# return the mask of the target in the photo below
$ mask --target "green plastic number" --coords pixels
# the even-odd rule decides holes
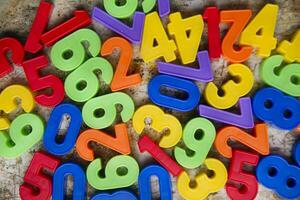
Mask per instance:
[[[117,4],[117,0],[105,0],[103,1],[105,10],[112,16],[116,18],[122,19],[127,18],[133,15],[133,14],[136,10],[138,6],[138,1],[136,0],[126,0],[124,5],[119,5]]]
[[[12,122],[9,130],[9,134],[4,131],[0,131],[0,156],[11,159],[19,156],[23,153],[28,150],[38,142],[41,140],[44,132],[44,124],[42,120],[39,116],[33,114],[27,113],[19,116]]]
[[[54,66],[59,69],[63,71],[71,71],[75,69],[81,65],[86,57],[87,54],[84,46],[84,42],[87,42],[89,54],[93,57],[95,57],[99,54],[101,47],[101,42],[100,38],[96,32],[89,29],[80,29],[56,43],[53,47],[50,54],[51,59]]]
[[[154,8],[156,4],[156,0],[145,0],[142,2],[142,6],[144,13],[148,13]]]
[[[86,173],[89,184],[93,187],[98,190],[107,190],[119,188],[129,187],[137,181],[139,174],[139,168],[138,164],[135,159],[129,156],[124,155],[120,155],[112,158],[107,164],[105,171],[105,178],[99,177],[99,171],[103,168],[101,162],[100,158],[96,159],[90,163],[87,169]]]
[[[260,68],[261,72],[260,73],[262,78],[264,82],[271,86],[275,87],[280,90],[292,96],[300,96],[300,64],[289,64],[283,67],[281,66],[283,62],[284,57],[280,55],[275,55],[266,59],[262,64]]]
[[[84,102],[90,99],[95,96],[98,91],[100,87],[98,77],[96,74],[97,71],[101,71],[101,76],[103,80],[106,84],[110,84],[112,80],[113,76],[113,70],[111,65],[108,61],[103,58],[95,57],[96,58],[91,58],[74,71],[66,78],[65,85],[65,90],[67,95],[73,100],[79,102]]]
[[[96,129],[102,129],[111,126],[114,122],[117,116],[117,112],[116,105],[118,104],[122,105],[121,117],[123,122],[126,122],[130,120],[134,113],[135,108],[134,103],[130,96],[124,93],[120,92],[113,93],[93,98],[84,104],[82,111],[83,119],[86,124],[90,127]],[[103,115],[101,115],[101,111],[105,111]]]
[[[191,155],[188,154],[185,149],[179,147],[175,147],[174,152],[175,157],[178,163],[184,167],[189,169],[193,169],[199,167],[204,161],[213,143],[216,136],[216,131],[214,126],[208,119],[198,117],[188,122],[183,131],[183,140],[185,144],[193,154]]]

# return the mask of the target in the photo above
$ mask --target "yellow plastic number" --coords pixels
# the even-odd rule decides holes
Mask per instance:
[[[191,188],[190,185],[190,181],[189,175],[185,172],[182,173],[178,178],[177,183],[177,187],[180,194],[184,199],[193,200],[197,200],[204,199],[211,193],[217,192],[218,191],[224,187],[227,181],[227,172],[226,168],[223,163],[216,159],[212,158],[207,158],[204,163],[209,170],[213,171],[214,175],[210,178],[204,173],[199,174],[195,177],[196,185],[195,187]]]
[[[210,105],[219,109],[226,109],[231,107],[235,105],[238,101],[240,97],[244,96],[248,93],[250,92],[254,83],[254,78],[252,73],[250,69],[246,66],[242,64],[233,64],[228,67],[228,70],[229,74],[235,78],[235,82],[234,80],[230,80],[225,83],[221,88],[223,91],[224,95],[220,96],[219,95],[217,86],[212,82],[208,83],[208,84],[204,92],[204,95],[206,100]]]
[[[166,114],[159,107],[152,105],[146,105],[141,107],[135,112],[135,113],[133,117],[133,126],[136,132],[140,134],[141,134],[145,127],[145,122],[146,118],[151,118],[152,122],[151,121],[151,126],[155,131],[160,132],[161,132],[166,129],[169,129],[169,134],[163,136],[159,143],[159,146],[163,148],[169,148],[175,146],[180,140],[182,136],[182,127],[178,119],[172,115]]]
[[[286,40],[282,41],[277,49],[277,50],[280,54],[284,55],[284,58],[286,62],[290,63],[295,62],[295,61],[300,63],[300,28],[294,36],[291,42],[290,42]]]
[[[256,15],[256,16],[251,22],[244,30],[241,35],[240,40],[240,44],[243,45],[249,45],[259,49],[258,50],[257,54],[262,57],[269,57],[271,53],[272,50],[276,48],[277,40],[274,36],[278,13],[278,5],[268,4]],[[261,34],[257,33],[261,32]]]
[[[184,19],[182,19],[180,12],[175,12],[177,13],[174,13],[169,16],[170,22],[168,25],[168,29],[169,33],[175,37],[176,45],[177,43],[179,53],[181,57],[182,63],[185,64],[191,63],[195,61],[199,46],[202,35],[204,25],[203,20],[201,15],[197,15]],[[186,33],[189,32],[189,34]]]
[[[33,109],[35,105],[35,103],[33,95],[29,89],[21,85],[13,85],[8,87],[3,90],[0,96],[0,110],[4,111],[7,115],[8,114],[12,112],[18,108],[18,101],[16,100],[21,100],[21,106],[23,110],[27,113],[31,112]],[[6,118],[2,117],[1,119],[0,117],[0,130],[5,130],[9,128],[10,126],[10,121]]]
[[[147,15],[146,15],[144,27],[143,36],[141,47],[141,55],[145,62],[155,61],[157,59],[163,56],[166,62],[170,62],[176,60],[176,56],[174,52],[177,48],[174,41],[169,39],[165,31],[157,12],[153,12]]]

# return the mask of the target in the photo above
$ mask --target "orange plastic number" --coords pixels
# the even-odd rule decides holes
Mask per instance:
[[[131,153],[131,152],[126,124],[119,124],[115,125],[115,133],[116,137],[113,137],[101,131],[92,129],[87,130],[80,134],[80,135],[77,140],[76,145],[76,149],[81,158],[88,161],[93,161],[94,159],[94,155],[93,151],[89,146],[89,142],[96,142],[104,146],[126,155]]]
[[[120,49],[121,53],[120,58],[111,86],[111,90],[113,91],[117,91],[128,88],[137,84],[141,83],[141,78],[140,74],[135,74],[128,76],[127,75],[128,71],[133,55],[133,50],[131,44],[126,40],[120,37],[115,37],[108,39],[103,45],[103,46],[101,50],[101,55],[103,56],[107,56],[112,54],[115,48],[116,49]]]
[[[236,127],[231,126],[221,129],[218,133],[215,142],[215,146],[217,150],[218,150],[220,154],[227,158],[231,158],[232,156],[232,149],[228,144],[228,140],[231,139],[236,140],[246,145],[252,149],[263,155],[268,155],[269,153],[268,132],[267,125],[265,124],[257,124],[255,127],[254,136],[251,135],[247,133]]]
[[[222,44],[222,52],[225,58],[229,60],[230,62],[235,63],[241,63],[247,60],[250,56],[253,48],[249,46],[243,46],[238,50],[237,51],[234,47],[238,39],[238,38],[242,31],[245,27],[250,19],[252,14],[251,10],[227,10],[225,11],[221,11],[220,18],[221,16],[221,22],[224,23],[232,24],[231,27],[224,38]]]

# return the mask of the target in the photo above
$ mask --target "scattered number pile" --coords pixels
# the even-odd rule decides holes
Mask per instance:
[[[137,200],[136,195],[121,188],[126,188],[138,182],[140,200],[152,199],[150,177],[155,176],[159,179],[160,198],[164,200],[172,199],[170,175],[177,177],[177,188],[183,199],[192,200],[204,199],[211,193],[216,192],[225,187],[229,198],[236,200],[250,200],[256,197],[258,190],[258,182],[274,191],[283,198],[296,198],[300,196],[300,142],[294,146],[294,165],[277,155],[269,155],[268,132],[268,123],[281,129],[290,130],[295,129],[300,123],[300,77],[300,29],[291,41],[281,41],[278,46],[274,33],[279,9],[277,5],[267,4],[254,17],[251,10],[227,10],[219,11],[217,7],[209,7],[205,9],[204,14],[183,18],[180,12],[170,13],[170,2],[165,0],[157,0],[158,11],[151,12],[157,4],[155,0],[142,1],[142,12],[137,11],[138,0],[130,0],[121,6],[110,0],[104,0],[104,10],[96,7],[92,10],[92,17],[84,10],[75,11],[74,17],[46,32],[53,5],[47,2],[41,2],[29,35],[24,46],[16,39],[7,37],[0,40],[1,58],[0,74],[2,78],[14,70],[11,62],[23,67],[28,83],[29,88],[21,85],[12,85],[4,89],[0,95],[2,115],[0,121],[0,156],[11,159],[19,156],[43,139],[44,148],[50,153],[36,152],[24,177],[24,184],[20,186],[20,197],[25,200],[64,199],[65,193],[64,183],[68,175],[73,177],[73,200],[85,199],[87,183],[99,191],[122,189],[111,193],[100,192],[91,200],[110,199]],[[153,62],[160,58],[157,67],[160,74],[152,78],[148,86],[148,94],[153,104],[144,105],[136,109],[132,98],[121,90],[140,84],[143,78],[138,74],[127,75],[133,56],[132,43],[140,45],[140,52],[144,62]],[[161,165],[149,165],[140,172],[138,162],[132,157],[126,122],[132,119],[134,131],[140,135],[138,146],[141,153],[148,153]],[[266,85],[255,93],[252,98],[247,97],[254,84],[254,77],[250,68],[242,63],[248,59],[255,49],[258,56],[265,58],[260,67],[260,76]],[[228,69],[228,80],[219,88],[213,83],[214,77],[211,67],[211,60],[220,58],[221,54],[230,62]],[[103,166],[101,158],[97,158],[89,142],[95,142],[121,154],[112,158]],[[198,107],[199,116],[190,120],[183,128],[179,120],[175,117],[164,112],[161,107],[171,109],[181,112],[191,111]],[[91,24],[92,19],[120,35],[108,39],[103,43],[98,33],[85,27]],[[61,163],[57,157],[67,155],[74,147],[81,158],[90,163],[85,171],[76,163]],[[46,126],[40,117],[32,113],[36,103],[53,109]],[[162,136],[158,144],[147,136],[145,120],[150,118],[152,122],[149,126],[160,134],[167,128],[170,132]],[[41,75],[40,71],[51,64],[58,70],[69,73],[64,82],[54,75]],[[219,153],[230,160],[229,172],[221,161],[207,156],[213,144]],[[209,51],[198,51],[205,21],[208,26],[208,37]],[[64,116],[70,116],[70,122],[63,141],[58,142],[57,137]],[[192,178],[196,185],[192,186],[187,170],[197,168],[203,165],[207,168],[207,173],[203,172]],[[120,50],[120,57],[115,69],[107,59],[116,49]],[[249,147],[249,151],[235,150],[227,143],[232,140]],[[7,116],[19,107],[19,98],[23,112],[11,122]],[[229,24],[229,29],[221,42],[219,23]],[[97,96],[101,84],[110,86],[112,93]],[[162,92],[164,88],[174,89],[183,93],[180,97]],[[199,88],[195,82],[205,83],[204,104],[200,103],[202,95]],[[101,130],[114,125],[115,137],[109,135]],[[44,47],[51,48],[50,58],[40,53]],[[256,167],[256,174],[244,171],[245,166]],[[224,123],[224,127],[217,132],[213,122]],[[121,123],[117,118],[118,112],[116,105],[121,105]],[[169,20],[165,30],[161,19],[168,16]],[[132,25],[128,26],[122,20],[131,17]],[[199,67],[183,66],[192,63],[197,59]],[[37,56],[28,60],[24,59],[28,53]],[[66,96],[75,103],[62,103]],[[240,109],[239,114],[231,111],[235,105]],[[80,133],[83,123],[90,128]],[[172,148],[173,157],[163,150]],[[242,129],[253,129],[253,134],[249,134]],[[53,173],[53,177],[45,174],[44,170]],[[104,169],[105,173],[104,177],[98,175]],[[181,61],[170,63],[177,59],[177,54]],[[82,104],[82,110],[74,105]],[[12,54],[9,59],[8,52]],[[50,94],[45,90],[51,90]]]

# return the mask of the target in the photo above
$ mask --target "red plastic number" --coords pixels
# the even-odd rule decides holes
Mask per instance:
[[[259,156],[257,155],[241,151],[236,150],[233,154],[233,158],[231,160],[228,180],[233,182],[233,183],[242,185],[240,189],[232,184],[227,184],[226,186],[226,190],[229,197],[233,200],[251,200],[255,199],[256,196],[258,191],[258,183],[255,176],[251,174],[243,172],[243,165],[247,164],[253,166],[257,166],[258,160],[259,160]]]
[[[36,96],[35,99],[37,103],[44,106],[53,107],[57,105],[63,101],[65,95],[64,88],[62,81],[57,77],[53,75],[49,75],[42,77],[40,77],[39,70],[44,68],[48,66],[49,64],[48,58],[45,56],[41,56],[27,61],[23,63],[23,67],[30,87],[32,91],[36,92],[47,89],[51,89],[52,90],[52,94],[51,95],[41,94]]]
[[[15,65],[16,64],[21,65],[24,57],[24,50],[22,44],[17,40],[13,38],[5,37],[7,38],[0,39],[0,78],[13,71],[13,67],[10,62],[7,55],[9,51],[10,52],[12,53],[11,59]]]
[[[108,39],[103,45],[103,46],[101,50],[101,55],[103,56],[107,56],[112,54],[115,48],[116,49],[120,49],[121,53],[119,61],[113,80],[111,84],[111,90],[113,91],[117,91],[128,88],[137,84],[141,83],[141,78],[139,74],[135,74],[128,76],[127,75],[133,54],[133,50],[131,44],[126,40],[120,37],[115,37]]]
[[[36,152],[30,164],[29,168],[28,168],[24,177],[24,181],[25,183],[20,186],[19,190],[20,196],[22,200],[46,200],[50,199],[52,192],[52,182],[51,177],[47,177],[45,173],[44,174],[44,170],[50,171],[53,173],[59,165],[60,161],[50,156],[40,152]]]

